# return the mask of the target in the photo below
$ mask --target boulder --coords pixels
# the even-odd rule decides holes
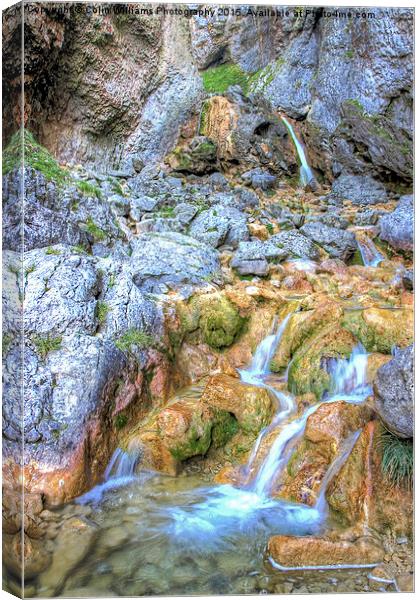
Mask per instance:
[[[255,168],[242,174],[242,178],[244,182],[250,185],[255,189],[260,189],[264,191],[275,187],[277,181],[276,177],[265,170],[260,168]]]
[[[210,209],[202,211],[192,222],[189,231],[190,236],[214,248],[226,244],[236,248],[240,242],[249,239],[249,235],[246,216],[237,209],[232,207],[221,205],[212,206]]]
[[[413,438],[414,411],[414,345],[401,350],[396,350],[393,358],[378,369],[374,383],[374,397],[376,410],[388,429],[403,438]]]
[[[414,241],[414,215],[413,196],[404,196],[400,198],[398,205],[394,211],[385,215],[381,218],[379,223],[380,231],[380,238],[388,243],[397,250],[402,250],[412,252]]]
[[[256,434],[265,426],[269,424],[273,410],[273,401],[270,394],[266,389],[246,384],[236,378],[223,374],[215,375],[209,379],[201,399],[203,403],[217,409],[223,410],[233,414],[237,420],[240,427],[246,432]]]
[[[309,235],[302,235],[299,231],[292,229],[293,230],[283,231],[272,236],[268,241],[266,247],[271,250],[265,253],[270,257],[270,252],[272,252],[274,257],[279,248],[288,254],[286,255],[291,258],[305,258],[313,260],[317,260],[319,257],[319,251],[315,244],[311,240]]]
[[[385,203],[387,200],[387,194],[386,189],[383,184],[369,176],[342,174],[339,178],[334,181],[332,187],[332,195],[341,200],[349,200],[356,205],[372,205],[380,203]]]
[[[172,232],[156,234],[156,233],[143,234],[133,241],[133,250],[130,261],[135,283],[142,291],[155,293],[164,292],[170,289],[191,289],[193,285],[201,283],[218,274],[220,268],[217,254],[211,247],[188,236]]]
[[[238,271],[239,275],[249,275],[266,276],[269,271],[269,264],[266,258],[266,246],[263,242],[258,240],[259,241],[241,242],[231,261],[230,266]]]
[[[321,223],[306,223],[300,230],[300,232],[319,245],[329,254],[331,258],[337,258],[345,261],[351,258],[357,249],[357,243],[354,233],[333,227],[330,227]]]

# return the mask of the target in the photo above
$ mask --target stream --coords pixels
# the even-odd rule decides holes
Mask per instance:
[[[91,511],[89,518],[99,526],[100,534],[87,559],[70,574],[61,595],[86,589],[88,594],[101,596],[114,592],[120,595],[172,595],[273,592],[284,586],[291,577],[291,573],[268,561],[264,551],[269,537],[276,534],[301,536],[319,534],[331,525],[325,495],[328,482],[346,460],[360,432],[356,432],[346,439],[324,478],[316,503],[312,506],[294,503],[272,497],[271,492],[274,482],[278,481],[290,455],[303,433],[308,417],[315,412],[322,402],[333,402],[338,399],[353,403],[362,403],[371,391],[365,380],[367,354],[361,346],[355,347],[350,358],[333,360],[330,369],[332,382],[331,391],[322,401],[308,408],[298,416],[293,395],[275,390],[269,365],[290,316],[289,314],[259,345],[249,367],[238,372],[243,382],[267,388],[276,401],[276,409],[271,424],[260,432],[246,466],[247,479],[241,488],[230,485],[205,485],[199,476],[184,475],[174,478],[151,472],[138,472],[137,456],[116,449],[105,474],[104,482],[77,499],[73,505],[88,507]],[[324,568],[310,575],[310,585],[331,580],[331,572]],[[350,579],[364,583],[362,566],[351,569]],[[263,442],[275,429],[276,437],[268,450]],[[302,576],[300,572],[292,574],[292,581],[299,582]],[[333,580],[337,583],[343,575],[341,569]]]

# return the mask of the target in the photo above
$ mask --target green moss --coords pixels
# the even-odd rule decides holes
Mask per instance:
[[[56,160],[52,156],[49,152],[36,141],[32,133],[24,129],[22,133],[21,129],[15,133],[7,146],[3,151],[3,175],[8,173],[15,169],[20,167],[23,161],[25,165],[30,167],[42,173],[48,181],[53,181],[59,185],[69,180],[69,176],[66,170],[60,167]]]
[[[96,316],[100,325],[102,325],[106,320],[106,319],[108,312],[109,314],[110,308],[106,302],[102,301],[98,301],[96,305]]]
[[[269,234],[272,235],[274,232],[274,227],[272,223],[267,223],[266,226],[266,228]]]
[[[99,199],[101,199],[102,195],[102,193],[99,187],[85,181],[80,180],[76,181],[76,186],[84,195],[89,196],[95,196]]]
[[[204,87],[205,90],[210,93],[224,93],[231,85],[239,85],[244,89],[247,85],[249,76],[236,64],[228,63],[209,68],[201,73]]]
[[[224,446],[238,431],[239,429],[238,423],[234,416],[229,413],[225,411],[220,411],[218,416],[218,420],[213,428],[212,433],[212,442],[216,448]]]
[[[212,422],[207,422],[198,426],[193,423],[189,429],[186,441],[179,443],[170,449],[172,456],[179,461],[183,461],[194,456],[200,455],[204,456],[206,454],[210,447],[212,439]],[[199,417],[193,417],[196,419]]]
[[[352,59],[354,56],[354,52],[353,50],[349,50],[345,52],[345,56],[350,59]]]
[[[45,252],[48,255],[59,255],[61,254],[60,250],[55,248],[49,247],[48,247]]]
[[[364,310],[350,311],[345,313],[341,323],[342,327],[353,334],[369,352],[379,352],[385,354],[390,354],[394,345],[406,345],[411,342],[410,335],[403,321],[399,322],[395,317],[395,313],[389,310],[389,322],[383,321],[378,322],[378,325],[368,324],[364,318]]]
[[[144,349],[153,346],[153,339],[150,335],[143,331],[139,330],[135,328],[131,328],[118,339],[115,343],[118,349],[124,352],[130,352],[134,346],[136,349]]]
[[[353,255],[349,263],[351,265],[357,265],[362,266],[364,265],[364,261],[363,260],[362,255],[359,249],[357,249]]]
[[[87,249],[82,245],[76,245],[74,246],[73,247],[73,251],[79,254],[87,254]]]
[[[95,223],[91,217],[88,217],[88,218],[83,228],[85,229],[88,234],[92,236],[95,241],[101,241],[105,240],[107,236],[106,232],[102,229]]]
[[[205,100],[202,105],[200,116],[200,118],[199,131],[200,135],[206,135],[207,117],[209,110],[210,103],[209,100]]]
[[[60,349],[62,340],[62,336],[57,336],[53,337],[49,336],[36,336],[32,338],[32,340],[36,348],[37,352],[41,357],[44,360],[49,353],[49,352],[54,351]]]
[[[244,323],[244,319],[240,317],[238,310],[223,296],[213,296],[205,297],[198,298],[200,302],[199,313],[199,326],[203,335],[204,341],[212,348],[219,349],[230,346],[240,332]]]
[[[381,463],[382,471],[391,484],[395,486],[412,488],[414,468],[413,449],[413,443],[411,439],[402,439],[385,429],[380,438],[380,448],[382,455]]]
[[[128,418],[125,414],[121,413],[120,413],[115,417],[115,421],[114,421],[116,429],[121,429],[125,427],[126,426],[128,422]]]

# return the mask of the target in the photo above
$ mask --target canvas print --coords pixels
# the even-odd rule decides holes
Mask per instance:
[[[21,2],[3,12],[3,589],[20,598],[413,592],[413,8],[81,2]]]

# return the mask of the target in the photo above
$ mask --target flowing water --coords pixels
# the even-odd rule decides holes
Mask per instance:
[[[300,166],[300,182],[303,187],[314,184],[315,178],[310,167],[306,158],[305,150],[303,144],[299,140],[296,135],[292,126],[287,119],[283,116],[281,116],[281,120],[285,125],[292,139],[296,149],[298,155]]]
[[[255,593],[274,590],[286,580],[280,570],[276,572],[264,559],[266,543],[271,535],[282,534],[302,536],[320,534],[328,524],[328,507],[325,497],[327,484],[347,458],[360,432],[356,432],[343,443],[338,456],[325,475],[315,506],[294,503],[272,497],[270,493],[274,481],[279,479],[292,449],[302,436],[308,417],[315,412],[322,402],[332,402],[338,398],[354,403],[363,402],[370,391],[365,381],[367,355],[361,346],[355,348],[350,358],[332,361],[330,368],[332,382],[331,393],[297,417],[294,396],[274,389],[269,365],[289,319],[289,314],[278,327],[259,344],[249,368],[239,371],[242,382],[266,388],[276,401],[277,407],[271,424],[262,431],[256,441],[247,466],[248,478],[241,488],[230,485],[204,485],[201,478],[193,476],[170,477],[150,472],[138,472],[140,456],[117,449],[105,473],[104,482],[77,500],[75,504],[91,509],[90,519],[99,525],[100,535],[85,562],[71,573],[61,594],[70,595],[81,588],[91,595],[103,596],[109,593],[124,595]],[[269,449],[264,443],[266,436],[275,434],[275,438]]]
[[[356,238],[358,246],[363,262],[364,266],[376,267],[385,259],[384,255],[380,252],[371,238],[366,233],[362,232],[356,232]]]

